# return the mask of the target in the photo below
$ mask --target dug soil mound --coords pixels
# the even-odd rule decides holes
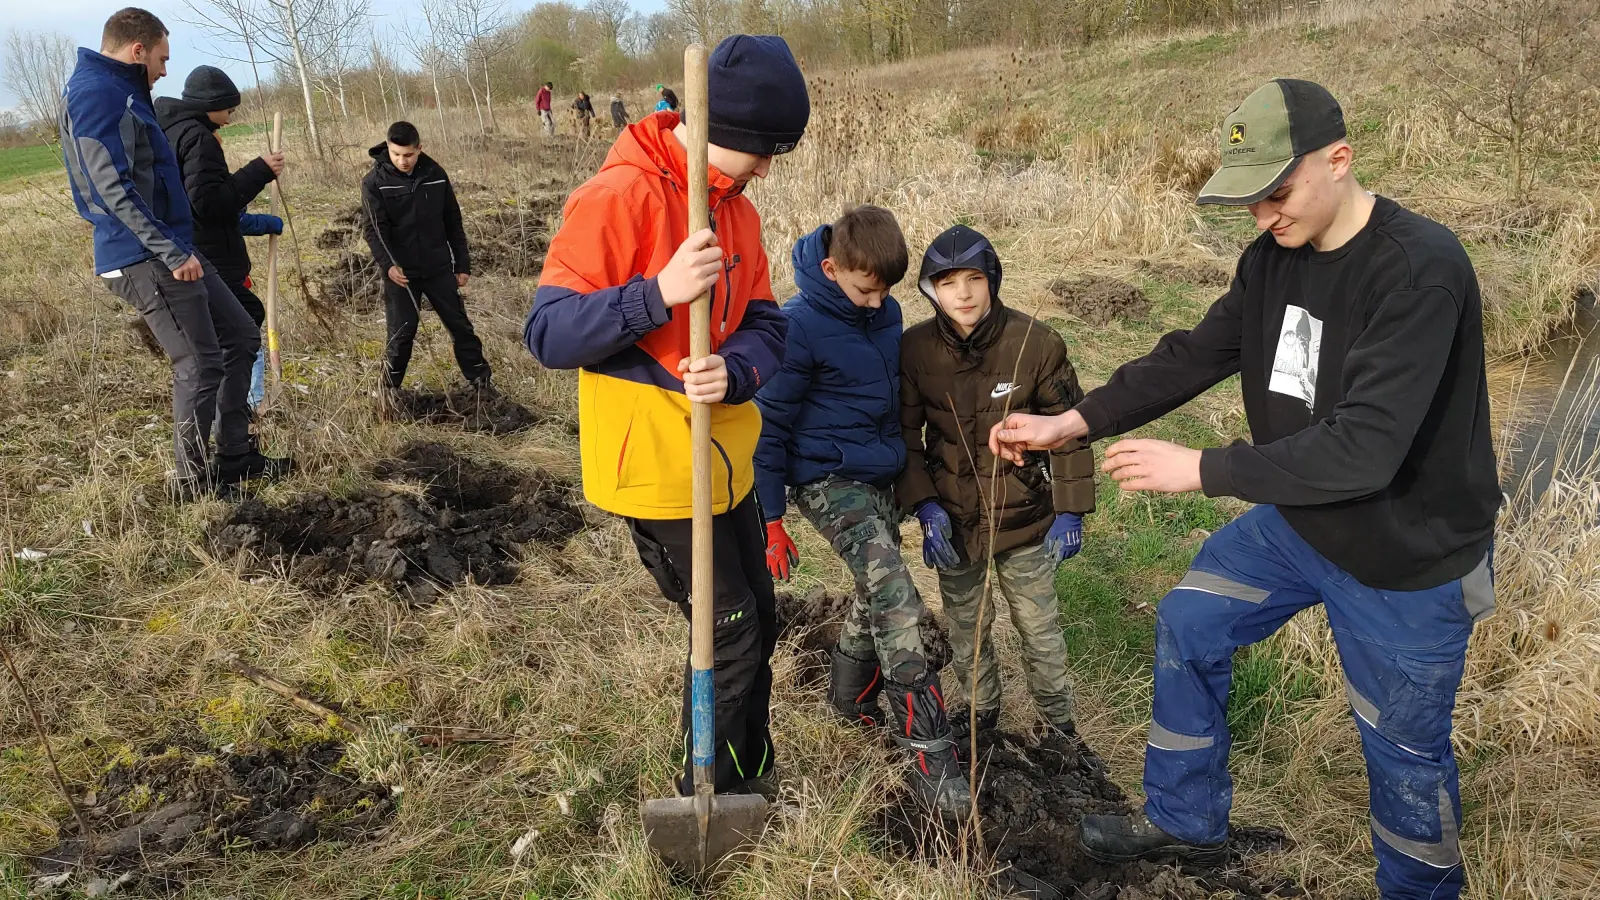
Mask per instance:
[[[1170,282],[1193,285],[1199,287],[1210,287],[1225,286],[1230,283],[1232,276],[1230,271],[1218,265],[1204,262],[1174,262],[1142,260],[1138,264],[1141,272],[1151,277]]]
[[[534,195],[523,200],[514,207],[498,209],[483,215],[468,218],[465,223],[474,271],[520,278],[537,277],[542,270],[545,255],[564,201],[564,195],[551,193]]]
[[[343,497],[317,493],[297,496],[283,506],[270,506],[254,498],[245,501],[206,531],[211,553],[249,575],[275,575],[317,592],[336,594],[361,581],[387,584],[411,604],[430,602],[448,586],[470,581],[479,585],[506,584],[515,580],[524,543],[560,544],[585,526],[570,486],[539,470],[526,471],[464,459],[443,443],[418,443],[405,447],[396,458],[379,461],[371,471],[378,480],[393,482]]]
[[[1080,739],[1049,732],[1036,742],[1009,732],[990,730],[978,733],[979,799],[983,841],[996,871],[996,885],[1019,896],[1081,900],[1200,900],[1217,895],[1248,900],[1276,897],[1305,897],[1304,892],[1288,883],[1262,883],[1245,873],[1239,863],[1248,855],[1287,847],[1284,833],[1266,828],[1235,832],[1233,857],[1221,870],[1187,868],[1182,872],[1146,863],[1107,866],[1086,856],[1078,843],[1078,824],[1085,814],[1135,812],[1120,788],[1107,777],[1102,763]],[[919,859],[949,853],[960,844],[948,824],[934,824],[909,797],[884,811],[881,822],[892,844]],[[958,741],[958,754],[969,763],[970,743]]]
[[[1061,301],[1066,312],[1090,325],[1105,325],[1114,320],[1143,320],[1151,311],[1151,303],[1139,287],[1118,280],[1091,276],[1069,278],[1056,278],[1048,284],[1047,290]]]
[[[396,811],[390,788],[360,782],[339,770],[344,751],[340,745],[324,743],[292,755],[276,749],[253,755],[171,746],[154,747],[148,755],[114,764],[78,802],[94,838],[87,841],[76,818],[69,814],[59,826],[60,844],[31,861],[44,887],[61,887],[78,880],[89,897],[134,884],[157,890],[178,890],[205,858],[239,850],[294,851],[316,841],[352,842],[377,834]]]
[[[514,434],[540,424],[544,417],[500,394],[483,400],[472,386],[458,386],[445,393],[404,390],[397,394],[394,416],[399,419],[435,425],[458,427],[467,431],[500,435]]]
[[[781,630],[780,637],[792,640],[798,645],[797,682],[803,686],[826,680],[830,665],[830,654],[837,645],[844,618],[854,595],[831,593],[819,585],[802,596],[780,591],[776,594],[777,612]],[[922,638],[931,664],[937,669],[945,666],[951,657],[947,632],[936,618],[930,614],[921,625]]]
[[[341,308],[362,311],[381,309],[383,302],[381,276],[371,256],[362,250],[345,249],[340,251],[333,263],[311,267],[308,276],[308,285],[315,295],[313,300],[327,308]]]

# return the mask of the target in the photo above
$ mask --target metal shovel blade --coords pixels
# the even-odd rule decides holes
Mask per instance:
[[[767,801],[759,795],[729,794],[713,796],[703,843],[700,823],[693,796],[650,800],[641,804],[641,815],[648,844],[668,865],[683,873],[696,876],[705,874],[727,855],[755,842],[765,827],[767,816]]]

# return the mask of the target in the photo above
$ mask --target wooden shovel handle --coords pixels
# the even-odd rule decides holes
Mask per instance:
[[[692,510],[692,634],[691,661],[693,669],[713,668],[713,513],[711,405],[691,402]],[[684,113],[687,127],[688,209],[688,230],[691,235],[710,226],[708,175],[708,144],[707,51],[703,44],[695,44],[685,49]],[[710,317],[711,296],[705,293],[690,304],[690,359],[697,360],[711,354]]]

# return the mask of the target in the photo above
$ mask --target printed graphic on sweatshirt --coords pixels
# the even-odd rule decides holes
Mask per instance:
[[[1311,315],[1303,308],[1291,304],[1286,307],[1269,383],[1269,390],[1297,398],[1303,401],[1309,410],[1314,407],[1318,364],[1324,322]]]

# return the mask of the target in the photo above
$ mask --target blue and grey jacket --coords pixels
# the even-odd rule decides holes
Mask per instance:
[[[74,201],[81,216],[94,227],[95,271],[102,274],[154,258],[175,270],[192,255],[192,219],[179,165],[154,113],[146,68],[137,64],[127,64],[80,46],[77,65],[66,86],[60,124],[62,150]]]
[[[882,487],[891,485],[907,461],[900,420],[900,351],[902,316],[898,301],[888,295],[877,310],[856,307],[839,286],[822,272],[821,263],[827,257],[831,226],[823,226],[796,242],[792,255],[794,278],[800,292],[781,308],[788,323],[786,348],[780,370],[755,395],[762,414],[762,431],[755,455],[756,486],[766,520],[781,518],[785,508],[785,487],[817,482],[831,474]]]

